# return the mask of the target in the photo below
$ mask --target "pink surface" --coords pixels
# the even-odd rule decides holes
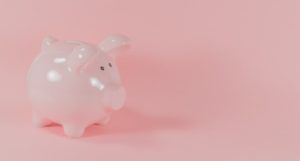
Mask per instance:
[[[60,0],[36,1],[14,1],[0,1],[1,82],[0,127],[0,160],[7,161],[55,161],[62,161],[139,160],[164,160],[245,161],[293,161],[300,160],[299,118],[300,94],[299,31],[300,1],[294,0],[210,0],[155,0],[147,1],[133,0],[119,1],[115,0],[83,1]],[[68,139],[63,134],[60,126],[38,129],[31,126],[30,107],[26,94],[26,71],[39,50],[42,38],[48,34],[64,39],[77,39],[97,43],[107,35],[116,32],[125,33],[131,37],[133,46],[130,52],[120,57],[119,62],[120,69],[128,94],[128,98],[125,109],[113,115],[112,122],[106,127],[92,127],[87,130],[87,134],[81,139]]]

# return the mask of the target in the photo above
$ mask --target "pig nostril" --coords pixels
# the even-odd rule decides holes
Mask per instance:
[[[102,66],[99,68],[102,70],[104,70],[104,67]]]

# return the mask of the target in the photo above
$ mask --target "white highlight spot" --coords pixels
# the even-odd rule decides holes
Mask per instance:
[[[66,58],[55,58],[54,61],[54,63],[62,63],[66,62]]]
[[[79,59],[82,59],[83,57],[82,53],[81,55],[80,53],[78,56]]]
[[[54,70],[50,70],[47,74],[47,80],[51,82],[57,82],[61,80],[62,78],[62,77],[58,72]]]
[[[92,86],[98,88],[96,89],[103,90],[104,89],[104,85],[96,78],[92,77],[91,79],[90,77],[90,82]]]

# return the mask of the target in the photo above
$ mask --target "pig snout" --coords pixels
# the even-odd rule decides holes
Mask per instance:
[[[126,94],[124,88],[119,84],[114,84],[109,87],[111,88],[108,93],[110,100],[111,101],[109,101],[112,108],[112,109],[117,110],[121,109],[123,106],[125,102]]]

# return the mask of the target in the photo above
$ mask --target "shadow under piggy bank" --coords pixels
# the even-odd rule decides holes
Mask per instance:
[[[139,145],[152,145],[156,143],[155,135],[161,132],[170,130],[179,131],[185,131],[191,126],[191,122],[177,118],[168,116],[154,115],[147,115],[141,112],[134,110],[129,107],[125,107],[124,109],[117,112],[112,115],[112,119],[107,125],[103,126],[97,125],[93,125],[87,128],[84,134],[81,138],[77,139],[87,141],[89,142],[102,144],[106,142],[124,143],[130,144],[135,143]],[[51,133],[57,135],[61,136],[65,136],[61,127],[56,124],[43,128]]]
[[[176,118],[168,116],[163,116],[147,115],[141,112],[135,111],[127,107],[128,108],[125,107],[124,109],[120,111],[113,114],[111,122],[107,125],[102,127],[101,126],[96,128],[92,127],[89,128],[88,131],[85,136],[88,137],[94,136],[99,134],[100,135],[115,135],[129,133],[136,133],[153,132],[161,130],[174,129],[180,130],[188,127],[188,122],[180,119],[181,118]]]
[[[143,145],[147,146],[160,144],[156,137],[164,132],[182,131],[186,131],[191,125],[189,121],[178,118],[168,116],[156,115],[145,115],[147,114],[132,109],[126,106],[124,109],[120,111],[113,114],[111,122],[105,126],[91,126],[87,128],[83,139],[89,142],[97,143],[102,144],[106,142],[110,143],[114,142],[119,144],[121,143],[131,145]]]

